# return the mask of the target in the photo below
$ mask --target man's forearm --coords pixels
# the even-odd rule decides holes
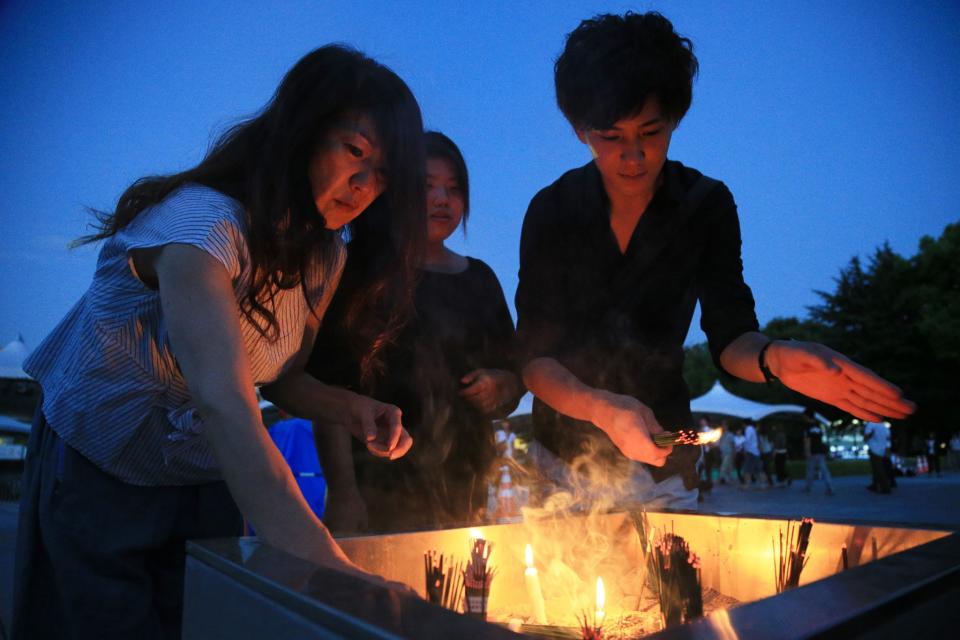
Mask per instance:
[[[598,411],[603,399],[609,392],[591,387],[585,384],[564,366],[553,358],[541,357],[530,361],[523,369],[522,376],[524,384],[532,393],[549,406],[560,413],[575,419],[596,423]]]
[[[759,368],[758,359],[760,351],[770,339],[761,333],[757,332],[748,332],[740,336],[728,345],[721,354],[720,358],[721,364],[726,372],[741,379],[753,382],[764,382],[764,377]]]

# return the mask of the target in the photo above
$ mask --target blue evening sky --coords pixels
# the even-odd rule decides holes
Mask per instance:
[[[884,241],[903,254],[912,256],[922,235],[939,235],[947,223],[960,220],[960,5],[953,1],[661,2],[379,2],[97,1],[0,0],[0,277],[0,347],[21,332],[32,349],[87,288],[95,261],[95,249],[67,250],[68,241],[87,232],[85,205],[109,209],[128,184],[142,175],[183,170],[200,160],[213,134],[238,117],[253,113],[268,100],[285,71],[310,49],[328,42],[350,43],[395,69],[409,84],[421,103],[427,126],[444,131],[462,147],[471,173],[473,200],[469,236],[455,240],[454,248],[487,261],[496,270],[512,307],[521,221],[530,197],[565,171],[590,159],[554,105],[551,67],[567,32],[594,13],[657,9],[693,40],[702,66],[692,109],[674,137],[670,156],[728,183],[739,204],[746,278],[754,290],[761,324],[777,316],[802,316],[853,255],[867,256]],[[695,324],[687,342],[703,340]]]

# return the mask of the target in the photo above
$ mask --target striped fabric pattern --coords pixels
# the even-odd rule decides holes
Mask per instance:
[[[240,203],[208,187],[186,184],[157,205],[140,213],[126,228],[103,243],[91,287],[53,331],[24,362],[23,369],[40,382],[43,389],[43,410],[49,424],[64,441],[105,471],[129,483],[147,486],[196,484],[221,479],[210,450],[201,436],[202,424],[171,348],[157,292],[144,285],[133,272],[130,250],[174,243],[196,246],[220,261],[230,275],[238,301],[247,293],[251,275],[245,235],[246,215]],[[256,385],[273,382],[286,370],[299,350],[310,310],[301,287],[275,292],[275,313],[281,329],[276,341],[265,340],[244,316],[240,316],[241,333]],[[317,263],[306,277],[308,294],[317,308],[324,311],[336,287],[346,256],[341,242],[329,268]]]

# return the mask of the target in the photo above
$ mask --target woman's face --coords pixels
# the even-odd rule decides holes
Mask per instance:
[[[426,165],[427,183],[427,235],[429,243],[436,243],[445,241],[459,226],[463,216],[465,205],[463,196],[453,165],[446,159],[428,156]]]
[[[385,189],[386,182],[381,148],[372,122],[368,116],[363,115],[348,119],[333,127],[320,142],[308,168],[313,197],[317,208],[324,218],[328,229],[339,229],[353,220],[369,206]]]

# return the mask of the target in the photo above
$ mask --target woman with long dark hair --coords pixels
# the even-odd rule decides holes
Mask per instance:
[[[263,427],[254,387],[289,413],[343,426],[364,442],[369,453],[390,459],[403,455],[411,444],[396,407],[318,382],[303,371],[317,329],[341,276],[347,245],[362,265],[340,321],[346,333],[363,337],[362,368],[375,368],[379,348],[398,333],[411,306],[412,280],[422,252],[424,163],[420,109],[405,83],[391,71],[357,51],[330,45],[307,54],[286,75],[273,98],[258,115],[227,130],[199,165],[176,175],[142,178],[126,190],[113,211],[99,214],[99,231],[83,241],[103,241],[91,288],[23,365],[43,386],[43,399],[33,427],[26,466],[18,543],[14,623],[16,635],[34,637],[82,636],[139,638],[180,635],[185,539],[238,535],[243,512],[265,542],[322,565],[358,573],[305,503],[288,468]]]
[[[376,398],[399,406],[416,444],[404,459],[391,462],[366,456],[356,449],[351,456],[349,436],[341,430],[314,427],[329,491],[325,519],[333,531],[393,531],[473,524],[484,515],[491,472],[495,473],[497,452],[491,418],[503,417],[515,408],[524,389],[516,372],[513,323],[497,277],[485,262],[453,252],[445,243],[458,228],[465,228],[469,213],[469,184],[466,164],[458,147],[446,136],[438,132],[426,132],[426,250],[415,294],[415,316],[394,343],[385,348],[385,369],[365,377],[355,348],[351,354],[349,336],[338,335],[339,329],[325,327],[318,338],[310,370],[323,379],[353,386]],[[349,301],[349,285],[343,285],[330,311],[333,316],[341,314],[341,293]],[[352,253],[346,274],[354,273]]]

